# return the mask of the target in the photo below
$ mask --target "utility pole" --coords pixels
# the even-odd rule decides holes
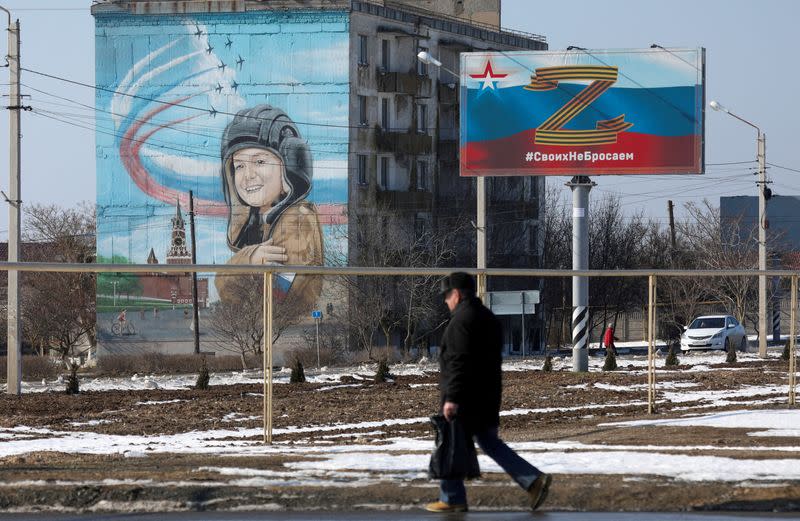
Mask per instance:
[[[199,330],[199,320],[197,278],[198,276],[196,271],[192,271],[192,290],[193,312],[194,351],[196,355],[200,353]],[[189,197],[190,232],[191,236],[191,257],[192,265],[196,266],[197,262],[196,257],[196,246],[195,219],[193,195],[193,191],[189,190]]]
[[[766,193],[767,188],[766,173],[766,136],[758,128],[758,153],[759,183],[758,201],[759,205],[758,248],[758,267],[760,272],[758,282],[759,329],[758,333],[759,355],[762,359],[767,357],[767,281],[764,272],[767,268],[766,239],[767,216],[766,211]]]
[[[676,247],[676,236],[674,218],[674,205],[672,200],[668,200],[668,209],[669,221],[670,233],[671,247],[673,254]]]
[[[589,268],[588,228],[588,216],[589,192],[595,184],[586,176],[574,176],[567,185],[571,188],[573,196],[573,219],[572,266],[574,270],[585,270]],[[572,276],[572,303],[573,309],[572,320],[573,362],[573,372],[588,372],[588,346],[589,326],[588,289],[589,282],[586,276]]]
[[[8,14],[8,63],[10,75],[10,102],[9,106],[10,132],[9,197],[5,198],[9,205],[8,252],[7,262],[18,262],[21,230],[20,216],[21,142],[20,116],[22,109],[20,93],[20,25],[17,19],[12,26],[10,12],[4,8],[0,8]],[[21,395],[21,356],[19,280],[17,270],[8,270],[7,307],[7,394]]]

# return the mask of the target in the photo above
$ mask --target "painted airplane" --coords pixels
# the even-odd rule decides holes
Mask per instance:
[[[204,34],[198,24],[195,24],[196,28],[196,30],[193,34],[198,37],[202,36]]]
[[[231,37],[227,36],[227,41],[226,39],[225,46],[226,48],[230,48],[231,47],[233,42],[230,38]]]
[[[211,117],[215,117],[218,112],[213,106],[210,107],[212,108],[208,111]]]
[[[214,48],[209,44],[206,49],[207,54],[211,54],[213,52]]]
[[[233,91],[237,91],[239,85],[234,79],[231,83],[231,87]]]
[[[220,62],[220,63],[217,67],[217,68],[222,70],[224,73],[224,71],[227,66],[224,62]]]
[[[240,70],[242,67],[242,65],[245,61],[245,59],[240,56],[242,55],[239,55],[237,61],[236,59],[236,63]]]
[[[217,93],[221,93],[223,89],[223,88],[220,83],[217,83],[217,87],[214,89]]]

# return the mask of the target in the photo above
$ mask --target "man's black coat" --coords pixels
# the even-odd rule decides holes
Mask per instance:
[[[465,421],[468,428],[474,432],[498,426],[502,387],[501,364],[502,333],[499,321],[491,311],[484,306],[478,298],[472,296],[458,304],[444,333],[440,350],[440,381],[441,403],[448,401],[458,404],[458,413]]]

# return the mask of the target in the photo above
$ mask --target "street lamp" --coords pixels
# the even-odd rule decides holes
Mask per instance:
[[[716,101],[709,101],[709,106],[716,111],[721,111],[750,126],[757,130],[757,150],[759,178],[758,211],[758,268],[760,272],[758,279],[758,336],[759,356],[763,358],[767,357],[767,291],[766,276],[764,272],[767,268],[766,241],[766,160],[765,156],[766,150],[766,137],[758,126],[743,118],[733,113]]]
[[[477,206],[476,210],[477,252],[477,267],[480,271],[486,269],[486,201],[485,176],[477,176],[476,181],[477,186],[476,188]],[[420,61],[428,65],[432,65],[440,68],[448,72],[456,78],[456,80],[460,80],[459,74],[444,66],[441,61],[435,58],[427,51],[421,51],[416,55]],[[480,272],[477,277],[477,290],[478,296],[482,299],[486,296],[486,275]]]

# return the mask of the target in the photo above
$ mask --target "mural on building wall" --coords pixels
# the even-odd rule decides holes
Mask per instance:
[[[346,261],[346,235],[348,112],[348,20],[346,12],[262,12],[190,15],[100,15],[96,16],[97,148],[98,261],[121,263],[182,264],[191,262],[188,215],[190,190],[194,197],[197,263],[204,264],[244,264],[305,265],[336,264]],[[191,277],[159,274],[155,266],[152,275],[103,275],[98,282],[98,320],[101,343],[128,342],[191,342],[186,308],[191,305]],[[278,295],[296,295],[304,312],[320,306],[321,281],[285,272],[275,279]],[[228,276],[201,275],[198,288],[201,311],[219,299],[232,299]],[[124,308],[126,320],[148,320],[147,327],[112,328]],[[128,331],[128,338],[112,332]]]

